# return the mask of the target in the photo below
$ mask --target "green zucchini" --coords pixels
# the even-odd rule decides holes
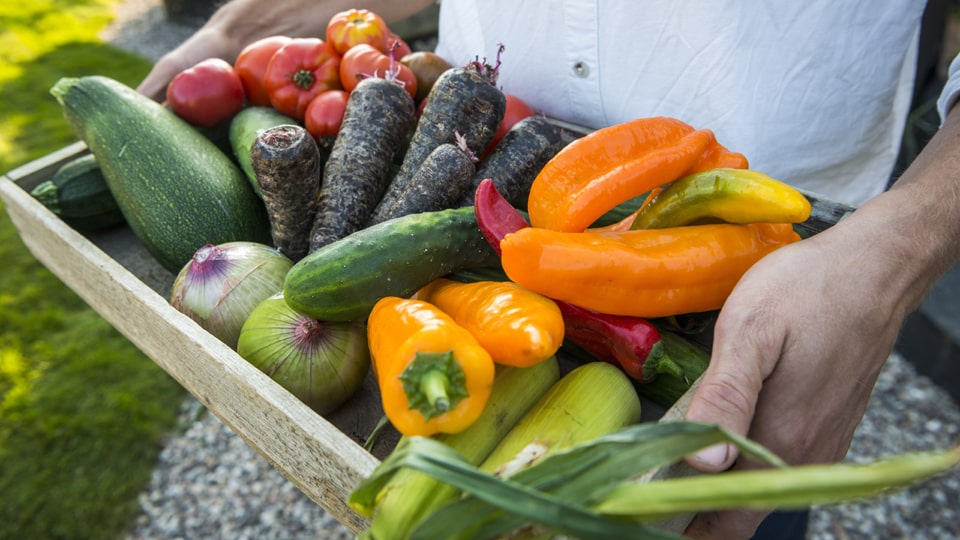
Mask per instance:
[[[252,106],[243,109],[232,118],[229,127],[229,136],[230,146],[237,162],[257,194],[261,194],[259,185],[251,163],[251,148],[258,135],[267,129],[281,125],[300,125],[296,120],[281,113],[271,107]]]
[[[86,232],[95,231],[124,223],[124,218],[108,186],[97,161],[92,154],[86,154],[69,161],[60,167],[50,179],[44,181],[33,188],[30,193],[42,204],[59,217],[68,225],[79,231]]]
[[[366,318],[377,301],[386,296],[409,297],[432,280],[452,272],[468,268],[499,266],[499,258],[479,231],[472,206],[453,209],[413,214],[389,220],[361,230],[317,249],[295,264],[287,274],[284,285],[284,296],[293,309],[315,319],[329,321],[346,321]]]
[[[78,78],[61,78],[50,91],[61,105],[66,120],[76,135],[84,141],[96,157],[108,185],[131,229],[163,267],[172,272],[179,272],[200,246],[235,241],[270,243],[269,225],[264,206],[237,165],[207,138],[168,109],[121,83],[103,76],[87,76]]]

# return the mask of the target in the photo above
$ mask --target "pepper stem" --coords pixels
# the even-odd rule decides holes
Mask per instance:
[[[402,382],[409,408],[419,411],[428,421],[455,408],[463,398],[468,396],[465,384],[465,375],[451,350],[443,352],[418,352],[416,356],[399,377]]]
[[[661,374],[665,373],[675,376],[689,385],[689,382],[682,367],[673,360],[669,358],[663,345],[662,341],[658,341],[652,346],[647,358],[643,365],[643,376],[645,380],[653,380],[657,374]]]
[[[447,393],[447,378],[445,374],[437,370],[430,370],[421,377],[420,388],[432,409],[440,413],[446,412],[450,409],[450,404]]]

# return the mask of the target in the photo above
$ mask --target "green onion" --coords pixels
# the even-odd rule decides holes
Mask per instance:
[[[637,424],[552,455],[539,464],[514,474],[509,480],[555,494],[564,500],[584,504],[597,500],[620,483],[631,479],[653,469],[671,464],[686,455],[716,443],[729,441],[742,445],[744,454],[778,466],[784,465],[778,458],[761,447],[716,426],[686,422]],[[531,521],[507,508],[501,508],[476,496],[445,507],[426,520],[411,538],[416,539],[434,538],[453,523],[460,529],[476,531],[481,538],[502,534],[523,526]],[[566,527],[542,517],[532,520],[544,526],[571,532]],[[578,463],[591,462],[589,470],[580,470]],[[654,538],[652,530],[644,530],[647,537]],[[581,531],[576,536],[581,537],[585,532]],[[512,508],[514,500],[507,505]]]
[[[584,539],[601,538],[682,538],[643,522],[704,511],[735,508],[796,508],[833,503],[880,495],[892,489],[910,485],[959,465],[960,447],[948,451],[905,454],[871,464],[810,465],[789,467],[762,446],[714,425],[679,421],[636,425],[550,455],[543,460],[504,479],[480,471],[449,448],[431,439],[415,438],[388,458],[355,492],[370,497],[399,470],[412,467],[462,491],[467,496],[436,511],[415,530],[410,538],[490,538],[534,524],[544,529]],[[637,482],[645,473],[680,461],[687,455],[722,441],[737,445],[744,457],[773,466],[769,469]]]
[[[608,494],[596,508],[598,512],[613,516],[647,519],[655,519],[680,513],[740,508],[759,509],[787,509],[837,503],[881,495],[895,488],[907,486],[950,469],[960,463],[960,447],[947,451],[904,454],[868,464],[803,465],[774,470],[757,470],[680,478],[643,484],[621,484]]]

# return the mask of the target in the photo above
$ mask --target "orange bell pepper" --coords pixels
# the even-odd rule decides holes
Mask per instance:
[[[423,287],[417,294],[417,298],[435,305],[472,333],[477,340],[491,355],[495,363],[519,367],[530,367],[553,356],[562,344],[564,337],[564,324],[563,317],[556,303],[545,297],[511,282],[485,281],[466,283],[440,278]]]
[[[801,239],[790,224],[710,224],[650,230],[569,233],[529,227],[507,235],[500,243],[503,268],[512,281],[550,298],[603,313],[651,318],[719,309],[741,276],[760,258],[778,248]]]
[[[667,116],[638,119],[597,130],[568,144],[545,165],[532,183],[527,208],[532,226],[568,232],[582,232],[601,216],[615,206],[683,176],[715,167],[745,168],[748,162],[743,155],[730,151],[718,143],[711,130],[698,130],[679,120]]]
[[[437,433],[457,433],[469,427],[481,414],[489,398],[493,383],[495,366],[488,352],[480,346],[472,334],[434,305],[419,300],[385,297],[376,303],[368,319],[368,341],[373,369],[378,381],[384,412],[396,429],[405,436],[427,436]]]

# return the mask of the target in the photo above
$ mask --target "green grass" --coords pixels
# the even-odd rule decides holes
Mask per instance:
[[[5,212],[0,210],[0,257],[5,267],[0,278],[0,538],[119,538],[130,528],[137,511],[137,496],[148,481],[164,436],[174,428],[177,410],[186,393],[179,385],[123,337],[28,253]],[[148,61],[100,43],[98,33],[109,21],[114,0],[30,0],[0,4],[0,172],[7,171],[75,141],[48,89],[61,77],[103,73],[133,86],[149,71]]]

